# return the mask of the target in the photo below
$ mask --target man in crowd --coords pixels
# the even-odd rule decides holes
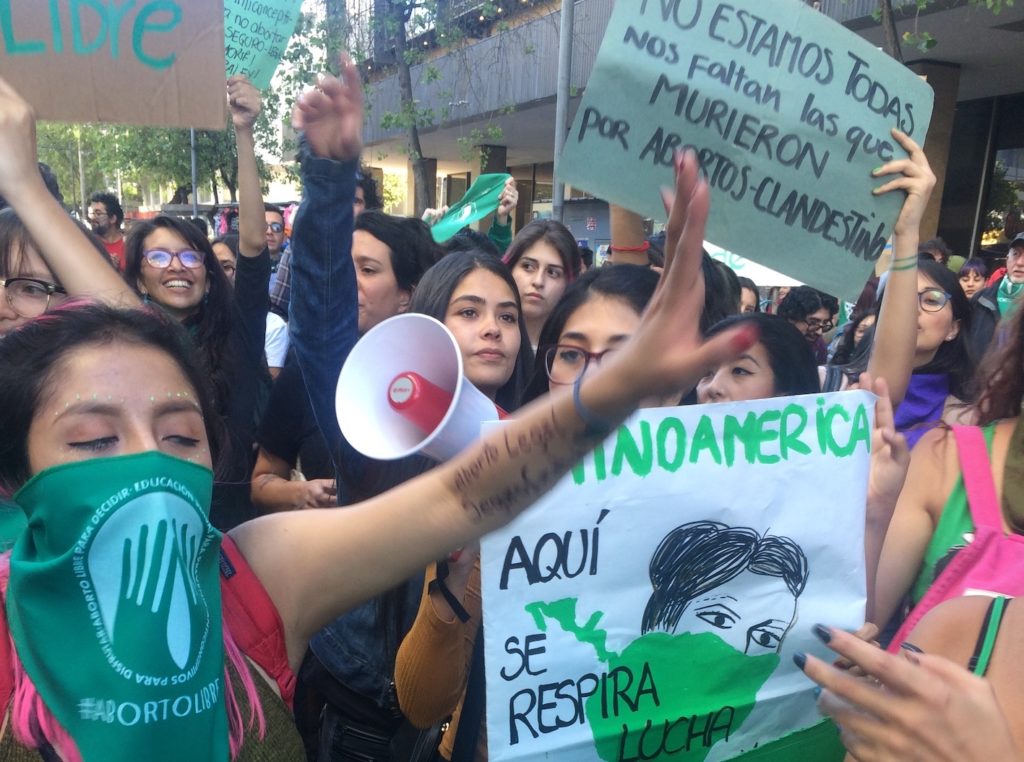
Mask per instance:
[[[124,212],[116,196],[107,192],[96,192],[89,198],[88,217],[91,228],[102,241],[108,253],[117,266],[119,270],[123,272],[125,268],[125,240],[121,227],[124,220]]]
[[[275,254],[275,243],[279,252],[284,240],[283,217],[278,207],[267,203],[266,208],[267,231],[266,237],[272,260],[275,264],[270,286],[271,311],[287,320],[290,295],[290,249],[286,249],[281,255]],[[366,210],[378,210],[382,208],[382,203],[378,194],[375,179],[367,172],[359,172],[353,205],[354,218]]]
[[[976,357],[980,358],[989,346],[1000,322],[1006,319],[1019,307],[1024,294],[1024,231],[1014,237],[1010,244],[1006,262],[1006,273],[999,281],[977,293],[972,300],[973,308],[971,338],[972,348]]]

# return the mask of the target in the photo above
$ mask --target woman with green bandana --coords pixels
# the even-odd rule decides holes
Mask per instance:
[[[535,402],[507,426],[426,475],[350,510],[294,512],[261,517],[222,535],[210,526],[208,515],[219,437],[207,382],[185,350],[182,330],[152,314],[93,306],[59,310],[0,341],[0,485],[26,513],[30,524],[10,555],[5,612],[13,649],[0,650],[9,695],[3,757],[28,759],[151,760],[297,759],[301,753],[282,706],[267,695],[268,682],[237,650],[247,634],[223,625],[232,581],[253,575],[275,610],[275,633],[245,655],[263,664],[275,639],[287,661],[276,682],[285,690],[311,636],[332,618],[510,520],[550,487],[645,398],[695,384],[703,368],[744,352],[755,338],[749,330],[734,330],[704,343],[695,328],[699,311],[700,253],[710,194],[691,153],[678,164],[665,276],[640,326],[617,356],[569,390]],[[321,78],[317,91],[301,100],[310,146],[317,155],[345,161],[357,158],[361,141],[361,89],[354,65],[346,58],[343,79]],[[0,103],[0,115],[24,106],[14,95]],[[508,449],[505,436],[534,446]]]

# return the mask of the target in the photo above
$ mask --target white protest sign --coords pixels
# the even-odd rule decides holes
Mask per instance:
[[[706,237],[721,247],[842,298],[855,299],[880,254],[905,197],[902,192],[875,196],[871,191],[882,184],[870,171],[892,159],[906,156],[889,131],[896,126],[923,145],[932,113],[932,88],[909,69],[804,2],[789,0],[623,0],[617,2],[562,156],[561,170],[568,183],[657,220],[666,218],[659,188],[672,185],[673,152],[689,147],[696,151],[711,188],[712,202]]]
[[[810,755],[792,747],[779,757],[764,756],[765,751],[824,730],[834,753],[838,741],[816,712],[811,684],[790,659],[796,651],[824,651],[809,631],[816,621],[853,629],[863,623],[865,595],[864,514],[874,397],[864,391],[729,404],[643,410],[633,417],[528,512],[482,542],[482,570],[489,760],[562,760],[733,759],[754,749],[758,759],[831,759],[819,742]]]

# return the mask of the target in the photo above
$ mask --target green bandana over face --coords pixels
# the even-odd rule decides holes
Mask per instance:
[[[218,562],[220,535],[207,520],[214,476],[206,468],[154,451],[136,455],[88,460],[54,467],[37,474],[13,498],[28,515],[28,527],[12,551],[7,613],[18,655],[46,705],[74,740],[84,760],[227,760],[229,756]]]
[[[1012,316],[1019,305],[1021,295],[1024,290],[1024,283],[1012,283],[1009,278],[1008,274],[1001,279],[997,293],[997,300],[1001,318],[1005,320]]]

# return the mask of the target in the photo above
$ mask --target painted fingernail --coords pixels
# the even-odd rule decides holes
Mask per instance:
[[[820,686],[816,686],[813,691],[813,694],[816,700],[820,697],[822,693],[822,689]]]
[[[816,624],[812,627],[812,631],[815,636],[824,643],[829,643],[832,638],[831,630],[827,627],[821,624]]]
[[[736,330],[730,341],[732,348],[735,352],[742,352],[751,347],[758,341],[760,333],[757,327],[753,324],[744,326]]]
[[[872,174],[876,174],[880,173],[883,169],[883,166],[878,166],[872,170]]]
[[[806,654],[802,652],[797,652],[792,657],[794,664],[802,671],[804,670],[806,662]]]
[[[900,648],[910,652],[919,654],[923,654],[924,652],[921,648],[912,643],[905,642],[900,645]]]

